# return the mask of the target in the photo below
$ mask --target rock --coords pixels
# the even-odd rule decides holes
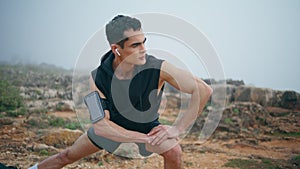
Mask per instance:
[[[63,100],[56,103],[56,110],[61,111],[73,111],[74,104],[73,101],[69,100]]]
[[[203,79],[203,81],[210,85],[215,84],[222,83],[226,83],[227,85],[240,86],[246,85],[245,84],[243,80],[236,80],[230,79],[218,81],[214,79]]]
[[[41,155],[46,155],[55,154],[59,152],[60,151],[56,148],[52,146],[49,146],[45,144],[35,143],[36,142],[29,144],[26,145],[25,150],[30,151],[36,152],[40,154]]]
[[[0,118],[0,126],[3,125],[10,125],[14,123],[14,120],[12,118],[4,117],[2,118]]]
[[[247,137],[254,138],[258,137],[261,134],[265,134],[271,130],[269,126],[272,122],[272,118],[264,107],[254,102],[233,102],[229,106],[225,108],[221,119],[215,132],[214,137],[222,139],[241,138]],[[191,131],[193,132],[197,132],[201,131],[204,123],[209,123],[211,122],[207,121],[203,115],[198,117],[198,118],[193,127]],[[211,123],[216,123],[212,119]]]
[[[254,138],[248,138],[243,141],[246,143],[252,145],[258,145],[258,140]]]
[[[299,111],[300,107],[300,95],[298,94],[294,91],[285,91],[282,96],[281,101],[281,105],[283,108],[292,109],[298,109]]]
[[[289,162],[299,168],[300,168],[300,160],[299,156],[292,156],[289,160]]]
[[[56,98],[57,96],[57,90],[55,89],[47,89],[45,90],[44,90],[43,94],[43,98],[47,99]]]
[[[240,86],[246,85],[245,84],[243,80],[237,80],[227,79],[226,82],[227,85]]]
[[[0,138],[3,139],[11,139],[11,137],[7,134],[2,134]]]
[[[231,102],[235,101],[246,102],[255,102],[263,106],[281,107],[284,108],[289,109],[300,110],[300,94],[295,92],[296,91],[282,91],[274,90],[267,88],[261,88],[249,86],[241,86],[234,89],[236,90],[231,90],[232,92]]]
[[[267,107],[266,109],[272,117],[272,119],[273,119],[271,124],[269,124],[269,127],[272,128],[272,132],[280,133],[283,134],[288,135],[294,133],[298,133],[299,131],[300,123],[299,125],[300,117],[300,112],[299,110],[295,110],[287,109],[276,107]]]
[[[60,129],[56,130],[52,130],[48,131],[46,135],[42,136],[38,141],[47,145],[56,147],[57,148],[64,148],[68,146],[71,146],[83,133],[82,131],[78,130]]]
[[[45,144],[34,144],[33,146],[33,150],[37,152],[42,151],[40,150],[45,150],[49,149],[50,146],[49,146]]]
[[[231,103],[232,102],[234,101],[234,95],[233,95],[236,91],[236,90],[238,87],[234,85],[226,85],[226,96],[227,102]]]
[[[260,88],[252,87],[242,86],[237,88],[234,94],[234,101],[251,102],[255,102],[263,106],[271,106],[273,103],[274,94],[273,90],[266,88]]]

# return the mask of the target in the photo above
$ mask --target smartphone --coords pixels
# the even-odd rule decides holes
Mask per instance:
[[[101,99],[97,91],[93,91],[84,97],[84,101],[87,107],[90,114],[90,119],[92,123],[95,123],[99,121],[105,117],[105,113],[101,104]]]

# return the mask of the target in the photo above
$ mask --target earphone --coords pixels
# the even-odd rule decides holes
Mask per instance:
[[[119,57],[120,55],[120,54],[118,50],[119,49],[115,49],[115,51],[118,55]]]

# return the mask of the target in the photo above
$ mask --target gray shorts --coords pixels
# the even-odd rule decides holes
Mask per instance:
[[[87,131],[87,135],[91,142],[96,146],[101,149],[104,149],[109,152],[112,153],[120,146],[121,142],[116,142],[114,141],[101,136],[96,135],[93,127],[92,127]],[[153,153],[148,151],[147,151],[144,143],[136,143],[139,149],[139,151],[140,155],[145,156],[143,157],[149,156]]]

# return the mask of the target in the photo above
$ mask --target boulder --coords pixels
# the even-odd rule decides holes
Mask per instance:
[[[227,106],[224,110],[221,119],[215,132],[214,137],[222,139],[241,138],[250,137],[254,138],[261,134],[270,133],[272,129],[268,125],[272,123],[272,118],[264,107],[254,102],[234,102]],[[210,116],[202,113],[198,118],[191,131],[199,133],[202,129],[205,123],[215,123],[215,121],[206,118]],[[205,124],[208,125],[210,124]]]
[[[48,156],[49,152],[51,154],[58,153],[59,151],[58,149],[52,146],[49,146],[45,144],[34,143],[30,145],[27,145],[27,149],[30,150],[35,151],[33,152],[37,152],[41,154],[44,152],[45,155],[45,152]]]
[[[300,94],[295,92],[296,91],[282,91],[274,90],[267,88],[261,88],[249,86],[240,86],[233,90],[232,96],[232,100],[230,101],[247,102],[254,102],[259,104],[263,106],[280,107],[287,109],[289,109],[300,110]]]
[[[274,96],[274,92],[272,89],[264,88],[260,88],[249,86],[242,86],[238,87],[233,95],[234,101],[249,102],[254,102],[259,104],[263,106],[271,106],[273,103]]]
[[[53,130],[47,131],[47,134],[46,134],[39,139],[39,142],[45,144],[49,146],[53,146],[57,148],[64,148],[68,146],[71,146],[83,133],[82,131],[78,130],[60,129],[57,129]]]
[[[290,109],[296,109],[300,110],[300,94],[299,94],[294,91],[286,91],[282,94],[281,101],[281,105],[283,108]]]
[[[5,125],[10,125],[14,123],[14,119],[12,118],[6,117],[2,117],[4,118],[0,118],[0,126]]]

